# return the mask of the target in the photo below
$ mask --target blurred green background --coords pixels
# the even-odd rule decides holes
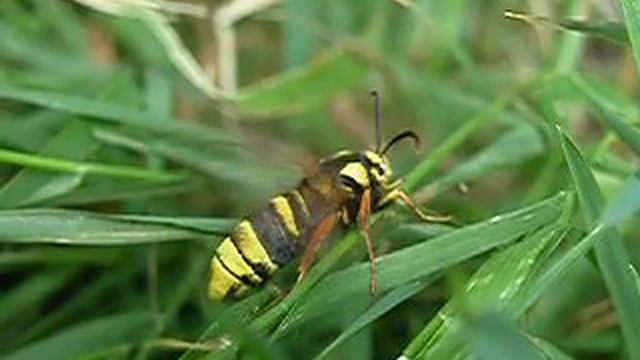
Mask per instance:
[[[640,61],[640,2],[636,0],[421,1],[253,0],[180,2],[159,0],[1,0],[0,15],[0,354],[6,359],[465,359],[640,359],[640,282],[635,267],[639,260],[640,148],[638,73]],[[364,150],[375,145],[371,89],[381,91],[384,139],[408,128],[422,135],[421,152],[402,144],[390,155],[395,172],[424,207],[455,217],[452,225],[420,224],[404,209],[392,208],[375,217],[372,232],[379,256],[379,294],[371,298],[366,248],[356,230],[337,235],[324,250],[309,276],[295,287],[296,263],[282,270],[269,285],[238,302],[213,303],[206,298],[208,263],[213,249],[237,219],[265,203],[274,194],[293,186],[317,160],[342,149]]]

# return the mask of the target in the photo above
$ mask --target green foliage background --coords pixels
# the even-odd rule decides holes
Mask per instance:
[[[169,358],[194,359],[640,359],[640,282],[635,267],[639,260],[640,152],[638,73],[640,66],[640,2],[636,0],[420,1],[274,1],[260,10],[258,1],[231,2],[4,0],[0,2],[0,274],[0,354],[7,359]],[[314,161],[341,149],[364,149],[373,145],[372,102],[368,94],[374,88],[382,91],[384,136],[410,127],[423,136],[422,152],[401,145],[391,156],[396,174],[406,178],[405,187],[427,208],[455,216],[453,226],[419,223],[403,209],[388,209],[374,218],[373,233],[379,256],[379,294],[373,299],[368,292],[369,272],[365,248],[357,230],[336,236],[306,279],[294,287],[296,263],[281,271],[273,282],[240,302],[212,303],[205,297],[209,256],[237,218],[266,202],[272,194],[294,185]],[[249,16],[225,28],[230,11],[248,4]],[[232,30],[236,48],[226,46]]]

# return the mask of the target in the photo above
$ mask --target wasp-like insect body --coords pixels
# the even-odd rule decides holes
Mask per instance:
[[[372,268],[371,291],[375,294],[376,280],[375,253],[369,237],[369,215],[394,202],[402,202],[423,221],[447,221],[449,217],[428,215],[422,212],[405,192],[400,189],[401,180],[392,181],[392,172],[386,153],[400,140],[411,138],[418,144],[420,139],[413,131],[404,131],[395,136],[381,149],[379,137],[379,101],[376,95],[376,114],[377,146],[375,151],[341,151],[328,158],[321,160],[316,171],[303,179],[295,189],[280,194],[271,199],[269,204],[238,223],[229,236],[224,239],[216,249],[211,262],[211,275],[209,285],[209,296],[215,300],[237,297],[267,281],[277,269],[284,266],[298,256],[303,255],[299,270],[299,278],[303,278],[313,263],[317,251],[322,243],[336,227],[347,227],[357,222],[366,241]]]

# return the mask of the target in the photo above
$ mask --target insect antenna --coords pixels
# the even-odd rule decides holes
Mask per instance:
[[[380,153],[384,155],[388,151],[395,145],[399,142],[406,138],[410,138],[414,140],[414,144],[416,151],[419,149],[421,140],[419,136],[415,132],[411,130],[406,130],[396,135],[388,142]]]
[[[380,120],[381,116],[380,103],[380,98],[379,94],[377,90],[371,90],[371,94],[374,98],[374,112],[375,120],[376,142],[376,153],[379,153],[381,148],[381,129]]]

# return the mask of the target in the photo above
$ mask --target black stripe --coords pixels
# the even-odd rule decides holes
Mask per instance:
[[[260,263],[254,263],[247,258],[244,253],[242,248],[238,244],[236,238],[236,233],[234,230],[229,236],[233,244],[238,251],[242,258],[252,269],[260,278],[262,282],[266,281],[269,277],[269,273],[267,267]],[[261,241],[260,239],[257,240]]]
[[[306,204],[308,209],[310,218],[307,223],[305,235],[301,237],[304,246],[306,243],[309,239],[310,234],[307,234],[311,231],[339,204],[333,204],[314,188],[305,180],[298,188],[298,190]]]
[[[359,194],[363,192],[363,188],[362,187],[357,181],[350,177],[345,175],[340,175],[340,180],[342,184],[346,186],[352,190],[355,195]]]
[[[298,249],[296,249],[295,238],[285,228],[280,219],[276,211],[269,205],[261,211],[256,212],[251,218],[251,224],[262,245],[264,246],[272,261],[281,266],[291,261],[298,254]]]
[[[221,256],[216,252],[215,256],[218,260],[222,267],[227,271],[236,279],[245,285],[250,287],[254,287],[255,286],[248,277],[244,276],[240,276],[231,270],[223,260]]]

